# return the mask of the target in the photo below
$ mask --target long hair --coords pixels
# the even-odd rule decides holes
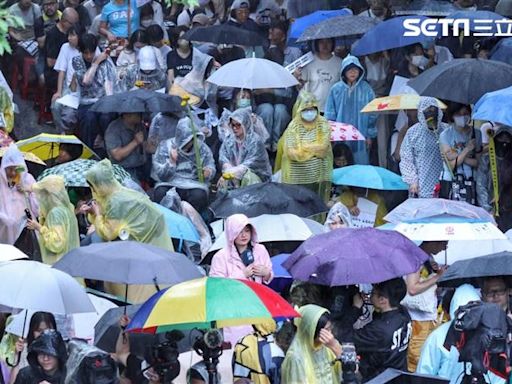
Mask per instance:
[[[34,339],[34,333],[42,322],[45,322],[47,326],[51,329],[57,330],[56,320],[53,314],[48,312],[39,311],[34,313],[31,318],[29,326],[29,330],[27,338],[27,345],[30,345]]]

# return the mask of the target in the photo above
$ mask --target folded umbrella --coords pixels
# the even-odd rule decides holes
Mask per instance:
[[[479,278],[497,276],[512,276],[512,252],[501,252],[499,253],[473,258],[466,260],[458,261],[451,265],[438,282],[439,286],[456,287],[465,283],[469,283],[479,286]]]
[[[330,141],[334,142],[335,141],[364,141],[365,137],[362,134],[357,128],[349,124],[342,123],[328,120],[331,130],[331,134]]]
[[[353,13],[349,10],[345,8],[338,10],[322,10],[316,11],[307,15],[296,19],[291,25],[290,31],[288,39],[291,40],[295,40],[299,38],[304,32],[307,28],[322,21],[339,16],[349,16]]]
[[[408,1],[405,5],[394,6],[393,10],[396,15],[410,15],[433,16],[445,16],[458,10],[458,9],[453,3],[443,0],[414,0],[411,2]]]
[[[454,59],[454,60],[437,65],[426,70],[415,78],[410,80],[407,84],[423,96],[429,96],[465,104],[474,104],[486,93],[512,86],[512,65],[493,60],[471,59]]]
[[[368,283],[377,283],[418,271],[429,256],[406,237],[394,231],[383,231],[372,228],[357,229],[349,228],[344,228],[331,231],[327,233],[315,236],[305,241],[282,265],[290,272],[294,279],[323,285],[334,286],[350,285]]]
[[[221,87],[226,87],[248,89],[252,90],[257,89],[288,88],[298,84],[297,79],[288,71],[282,66],[270,60],[257,58],[246,58],[232,61],[226,64],[221,67],[210,76],[207,81]]]
[[[302,217],[306,217],[328,211],[328,208],[318,194],[302,186],[269,182],[267,183],[260,183],[230,191],[227,193],[218,195],[217,199],[210,205],[210,209],[216,218],[225,218],[233,214],[242,213],[249,217],[255,217],[264,214],[275,214],[290,213]]]
[[[51,160],[57,158],[59,154],[59,147],[60,143],[71,144],[81,145],[83,149],[80,158],[85,159],[93,158],[95,159],[99,159],[98,155],[91,149],[74,135],[60,135],[43,133],[27,139],[21,140],[16,143],[20,151],[28,152],[33,154],[43,161]]]
[[[334,17],[309,26],[300,36],[297,42],[301,42],[313,40],[335,38],[348,36],[361,35],[365,33],[379,22],[376,19],[366,16],[343,15]]]
[[[473,119],[478,120],[485,120],[499,123],[511,126],[512,124],[512,87],[507,87],[509,88],[502,89],[492,92],[486,93],[483,97],[478,100],[473,110]]]
[[[263,46],[268,42],[258,34],[251,31],[245,30],[229,24],[224,23],[224,24],[202,27],[193,28],[184,34],[183,38],[188,41],[203,42],[209,42],[217,44],[229,44],[247,46]]]
[[[404,183],[400,175],[394,173],[384,168],[370,165],[354,165],[350,166],[347,166],[333,170],[333,175],[332,180],[335,185],[344,185],[371,189],[384,190],[408,190],[408,185]]]
[[[326,232],[325,226],[313,220],[304,218],[291,214],[284,214],[274,215],[264,214],[250,219],[250,222],[254,227],[258,235],[258,242],[262,243],[267,242],[292,241],[303,241],[314,235]],[[224,232],[219,235],[214,243],[208,252],[219,250],[226,246],[226,237]]]
[[[30,258],[28,256],[17,248],[12,245],[8,244],[0,244],[0,262],[10,261],[15,260],[26,259]]]
[[[154,91],[139,89],[138,90],[123,92],[108,96],[105,96],[98,100],[90,109],[91,111],[105,113],[156,113],[160,112],[175,113],[182,111],[181,102],[181,98]]]
[[[420,95],[410,94],[400,94],[398,95],[388,96],[376,98],[369,102],[360,112],[367,113],[397,113],[401,110],[417,110],[419,103],[420,99]],[[446,109],[448,107],[444,103],[437,99],[438,106],[442,109]]]
[[[510,38],[505,38],[499,41],[493,48],[489,54],[490,60],[500,61],[508,64],[512,64],[512,38],[508,37]]]
[[[187,217],[177,213],[159,204],[154,203],[155,207],[163,214],[170,237],[187,241],[195,242],[196,243],[200,243],[200,237],[194,225],[191,220]]]

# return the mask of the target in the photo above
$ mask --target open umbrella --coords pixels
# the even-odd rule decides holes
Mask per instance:
[[[503,24],[502,28],[506,28],[507,22],[506,23],[506,18],[494,12],[481,10],[467,11],[461,10],[457,11],[449,14],[446,18],[451,19],[460,19],[469,20],[469,29],[474,32],[482,32],[482,27],[488,27],[484,31],[489,34],[494,34],[498,33],[498,29],[497,24],[494,22],[498,20],[503,20],[506,24]]]
[[[496,122],[506,125],[512,125],[512,87],[507,87],[509,88],[502,89],[492,92],[487,93],[481,98],[477,102],[473,110],[473,119],[478,120],[484,120]]]
[[[384,220],[393,223],[399,223],[405,221],[417,220],[427,218],[443,216],[460,218],[475,219],[495,223],[493,216],[483,209],[465,202],[436,198],[427,199],[425,198],[412,198],[403,202],[385,216]]]
[[[17,248],[12,245],[8,244],[0,244],[0,262],[10,261],[15,260],[26,259],[30,258],[28,256]]]
[[[451,13],[457,11],[458,9],[453,3],[443,0],[413,0],[404,5],[396,6],[392,7],[395,14],[400,16],[405,15],[437,16],[446,16]]]
[[[394,173],[384,168],[370,165],[354,165],[338,168],[333,171],[332,181],[335,185],[344,185],[371,189],[384,190],[408,190],[408,185],[404,183],[400,175]]]
[[[59,144],[63,143],[68,144],[74,144],[82,146],[83,149],[80,158],[85,159],[94,158],[99,159],[92,149],[91,149],[81,141],[75,135],[60,135],[43,133],[27,139],[18,141],[16,144],[21,151],[29,152],[35,155],[42,160],[45,161],[57,158],[59,154]]]
[[[512,85],[512,65],[506,64],[498,61],[477,59],[454,59],[454,60],[437,65],[428,69],[407,83],[421,95],[436,97],[440,99],[453,101],[465,104],[474,104],[486,93],[498,90]],[[486,78],[486,82],[481,80]]]
[[[501,61],[508,64],[512,64],[512,38],[508,37],[510,38],[505,38],[501,40],[494,46],[489,55],[491,60]]]
[[[291,286],[293,282],[293,278],[290,274],[282,265],[285,261],[289,258],[290,254],[285,253],[277,255],[271,257],[273,275],[273,280],[269,283],[269,287],[277,292],[281,293]]]
[[[323,21],[327,19],[332,18],[339,16],[351,16],[351,11],[347,9],[341,9],[339,10],[322,10],[316,11],[307,15],[296,19],[291,25],[290,31],[288,39],[291,40],[295,40],[299,38],[304,32],[307,28],[313,25]]]
[[[319,39],[334,38],[347,36],[362,35],[378,23],[376,19],[366,16],[359,16],[345,15],[326,19],[323,21],[309,26],[301,35],[297,42],[300,42]]]
[[[327,233],[315,236],[307,240],[282,264],[295,279],[323,285],[338,286],[368,283],[377,283],[418,271],[424,262],[428,259],[428,255],[403,235],[393,231],[383,231],[372,228],[357,229],[349,228],[344,228],[331,231]]]
[[[206,80],[221,87],[226,87],[248,89],[252,90],[257,89],[282,88],[286,88],[294,86],[298,84],[297,79],[288,71],[282,66],[270,60],[257,58],[246,58],[233,61],[222,66]]]
[[[248,31],[226,23],[223,24],[203,27],[194,28],[185,33],[183,38],[189,41],[204,42],[209,42],[217,44],[230,44],[246,46],[263,46],[268,42],[258,34],[251,31]]]
[[[216,218],[225,218],[233,214],[242,213],[249,217],[254,217],[266,214],[277,214],[290,213],[302,217],[308,217],[319,213],[326,212],[328,208],[318,194],[302,186],[269,182],[255,184],[234,190],[218,195],[217,199],[210,205],[210,209]]]
[[[379,23],[367,32],[353,45],[351,54],[358,56],[361,56],[392,49],[432,40],[432,37],[425,36],[420,34],[419,36],[404,36],[406,30],[403,25],[405,20],[409,18],[408,16],[402,16],[389,19]],[[422,21],[427,19],[426,17],[422,16],[416,17]]]
[[[118,93],[109,96],[105,96],[98,100],[90,109],[91,111],[105,113],[156,113],[160,112],[175,113],[182,111],[181,102],[181,98],[158,92],[141,89]]]
[[[410,94],[398,94],[400,95],[387,96],[376,98],[369,102],[360,112],[367,113],[397,113],[401,110],[417,110],[419,103],[420,99],[420,95]],[[448,107],[444,103],[437,99],[438,106],[442,109],[446,109]]]
[[[258,242],[299,241],[303,241],[314,235],[326,232],[325,227],[314,220],[302,218],[292,214],[282,214],[276,215],[264,214],[250,219],[250,222],[254,227],[258,235]],[[209,250],[209,252],[215,251],[226,247],[226,235],[223,233],[218,236],[216,241]]]
[[[441,264],[445,263],[448,264],[452,264],[457,261],[471,259],[473,258],[505,251],[512,252],[512,242],[509,240],[466,240],[462,241],[452,240],[448,242],[446,251],[443,251],[436,255],[434,255],[434,259]]]
[[[85,175],[97,162],[96,160],[78,159],[76,160],[55,166],[45,170],[39,175],[38,180],[42,180],[45,177],[51,175],[63,176],[66,187],[89,187]],[[117,164],[113,164],[113,169],[114,176],[121,184],[126,178],[131,179],[130,174]]]
[[[438,285],[443,286],[456,287],[467,282],[478,286],[478,278],[496,276],[512,276],[512,252],[500,252],[500,253],[477,257],[466,260],[458,261],[451,265],[438,282]]]
[[[34,154],[30,152],[26,152],[22,151],[21,152],[23,156],[24,160],[30,162],[45,166],[46,166],[46,163]],[[8,148],[9,147],[0,147],[0,158],[2,158]]]
[[[177,239],[194,242],[196,243],[200,243],[200,237],[194,225],[191,220],[187,217],[177,213],[159,204],[154,203],[155,207],[163,214],[170,237]]]
[[[349,124],[342,123],[334,121],[328,120],[331,130],[331,134],[330,141],[334,142],[335,141],[363,141],[366,139],[359,130],[355,127]]]

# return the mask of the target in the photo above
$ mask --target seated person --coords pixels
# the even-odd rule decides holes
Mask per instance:
[[[119,88],[123,91],[129,91],[136,87],[154,91],[166,87],[166,79],[165,68],[161,68],[158,57],[160,51],[150,46],[145,46],[140,49],[137,59],[137,64],[129,66],[123,79],[121,80]]]
[[[350,187],[340,195],[339,201],[348,208],[350,212],[353,217],[357,217],[360,213],[360,209],[358,207],[358,198],[364,198],[376,204],[377,204],[376,218],[375,219],[374,228],[385,224],[384,216],[386,216],[388,212],[384,200],[377,191],[370,189],[355,187]]]

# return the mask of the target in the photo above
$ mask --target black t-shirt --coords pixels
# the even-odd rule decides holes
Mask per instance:
[[[125,372],[125,376],[134,384],[145,384],[149,382],[141,372],[142,364],[143,360],[132,354],[129,354],[127,360],[127,364]]]
[[[183,77],[189,73],[192,69],[192,64],[193,52],[192,49],[188,57],[184,59],[174,50],[169,52],[167,56],[167,70],[174,69],[174,77]]]
[[[45,21],[42,16],[39,16],[34,22],[34,34],[36,38],[38,38],[42,37],[55,25],[58,20],[57,18],[55,19],[49,19]]]
[[[44,50],[45,54],[45,58],[55,59],[56,60],[61,49],[62,45],[68,41],[67,35],[59,30],[57,26],[53,26],[47,33],[46,36]]]

